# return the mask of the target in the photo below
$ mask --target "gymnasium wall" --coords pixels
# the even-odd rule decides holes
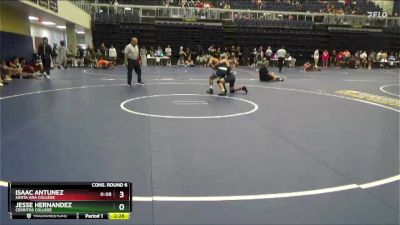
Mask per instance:
[[[61,30],[57,28],[52,28],[43,26],[36,24],[31,24],[30,31],[31,29],[31,35],[33,39],[34,52],[35,51],[36,53],[39,44],[41,40],[43,37],[47,37],[51,46],[53,46],[53,43],[57,43],[58,47],[60,42],[61,41],[65,41],[66,39],[66,34],[64,30]]]
[[[29,60],[31,58],[33,51],[32,38],[30,34],[30,24],[27,13],[16,8],[1,4],[0,7],[0,57],[5,60],[9,60],[13,57],[24,57]]]

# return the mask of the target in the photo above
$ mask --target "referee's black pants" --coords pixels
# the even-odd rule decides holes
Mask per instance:
[[[48,75],[50,75],[51,65],[51,61],[50,57],[43,57],[42,59],[42,63],[44,72]]]
[[[284,59],[284,57],[279,57],[278,60],[279,73],[281,73],[284,62],[285,57]]]
[[[130,86],[131,85],[132,77],[132,72],[134,69],[136,73],[138,78],[137,77],[138,83],[140,83],[142,82],[141,77],[141,68],[140,64],[138,60],[128,59],[128,64],[127,82]]]

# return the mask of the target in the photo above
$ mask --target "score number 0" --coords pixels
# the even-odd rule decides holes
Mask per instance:
[[[124,204],[120,204],[119,206],[119,210],[123,211],[125,207],[125,205]],[[120,198],[124,198],[125,196],[123,191],[120,191],[119,196]]]

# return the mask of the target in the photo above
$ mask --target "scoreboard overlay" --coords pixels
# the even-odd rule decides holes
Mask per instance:
[[[129,219],[132,208],[132,182],[13,182],[9,184],[9,200],[8,209],[11,219],[101,219],[120,220]]]

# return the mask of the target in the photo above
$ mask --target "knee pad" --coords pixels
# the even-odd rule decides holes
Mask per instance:
[[[217,84],[220,84],[222,82],[219,80],[217,80]]]

